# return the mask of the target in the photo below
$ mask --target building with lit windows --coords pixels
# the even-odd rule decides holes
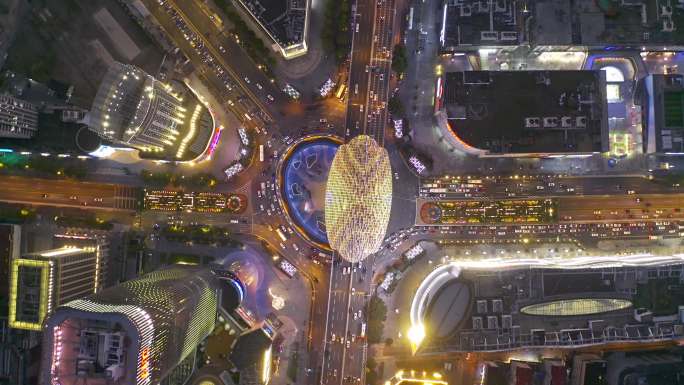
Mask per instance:
[[[83,384],[184,384],[194,371],[197,346],[214,330],[218,307],[224,302],[225,295],[241,298],[241,294],[235,285],[228,285],[214,272],[205,268],[183,265],[175,265],[104,290],[94,295],[67,303],[57,309],[45,323],[41,374],[40,383],[68,385]],[[239,299],[226,302],[239,304]]]
[[[102,286],[102,282],[100,269],[101,257],[97,247],[84,247],[66,246],[60,248],[24,255],[11,261],[10,269],[9,308],[9,325],[13,328],[37,331],[41,330],[43,321],[56,307],[68,302],[97,292]]]
[[[29,139],[36,135],[38,128],[38,106],[32,103],[18,99],[8,94],[0,95],[0,137],[4,138]]]
[[[194,157],[206,150],[213,133],[214,121],[209,111],[184,84],[165,84],[135,66],[115,62],[108,70],[98,90],[87,119],[90,128],[104,138],[117,144],[135,148],[145,152],[162,153],[167,152],[170,158],[184,160],[187,156]]]

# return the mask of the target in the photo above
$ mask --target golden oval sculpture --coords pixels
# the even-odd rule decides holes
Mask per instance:
[[[332,249],[338,252],[343,259],[352,262],[359,262],[378,250],[385,235],[390,216],[392,196],[392,181],[390,161],[387,151],[372,138],[361,134],[340,147],[333,160],[326,185],[325,204],[325,221],[329,243]]]

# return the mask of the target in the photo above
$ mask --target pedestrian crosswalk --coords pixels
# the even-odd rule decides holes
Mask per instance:
[[[134,187],[127,186],[121,185],[116,186],[116,190],[114,198],[114,207],[118,209],[135,210],[139,207],[139,202],[141,194],[139,189]]]

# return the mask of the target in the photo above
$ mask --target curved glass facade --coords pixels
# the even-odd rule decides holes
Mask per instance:
[[[622,299],[571,299],[567,300],[561,300],[535,304],[523,307],[520,311],[522,314],[538,316],[573,316],[594,314],[610,312],[625,309],[633,306],[630,301]]]

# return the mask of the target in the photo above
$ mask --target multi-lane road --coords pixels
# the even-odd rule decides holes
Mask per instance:
[[[348,88],[348,100],[345,137],[349,138],[362,134],[371,136],[382,145],[387,118],[387,103],[391,70],[392,41],[394,17],[394,0],[359,0],[352,6],[353,18],[352,31],[353,29],[351,60]],[[365,306],[371,287],[372,263],[367,260],[360,263],[352,264],[345,262],[331,266],[331,283],[329,297],[322,369],[320,376],[321,384],[363,383],[364,379],[367,342],[360,334],[365,317]]]
[[[0,192],[0,201],[10,203],[27,204],[39,206],[71,207],[76,208],[100,210],[137,210],[139,199],[139,189],[123,185],[75,181],[63,179],[49,179],[12,176],[3,176]]]

